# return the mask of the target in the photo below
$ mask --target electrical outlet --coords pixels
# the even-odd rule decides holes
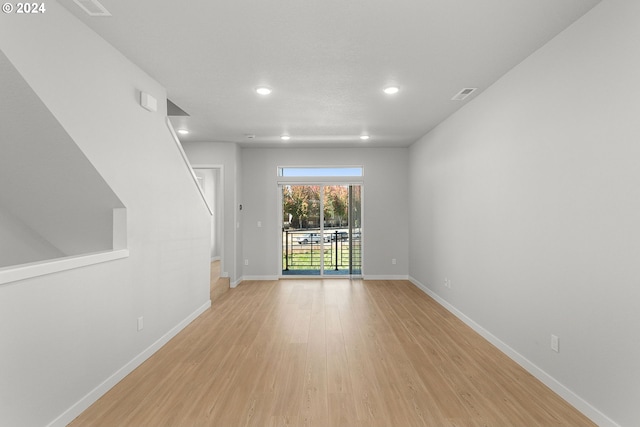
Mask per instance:
[[[137,322],[137,330],[139,331],[143,330],[144,325],[143,321],[143,317],[141,316],[142,317],[138,317]]]
[[[559,353],[559,337],[555,335],[552,334],[551,337],[551,349],[554,351]]]
[[[244,265],[247,266],[249,265],[249,260],[247,259],[244,260]]]
[[[445,287],[447,288],[451,288],[451,281],[447,278],[445,278]]]
[[[394,257],[391,261],[392,266],[393,265],[396,265],[397,263],[397,261]]]

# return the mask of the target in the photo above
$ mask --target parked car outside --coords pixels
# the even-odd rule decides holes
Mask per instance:
[[[319,233],[306,233],[296,237],[296,241],[300,244],[319,243],[320,243],[320,237]]]

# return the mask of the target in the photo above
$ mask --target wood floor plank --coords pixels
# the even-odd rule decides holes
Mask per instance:
[[[249,281],[218,296],[212,307],[78,417],[70,426],[169,426],[202,427],[269,426],[365,427],[376,426],[434,426],[457,427],[492,426],[590,426],[594,424],[437,303],[407,281],[367,281],[334,279],[330,280],[286,280],[257,282]]]
[[[365,425],[360,422],[357,417],[355,404],[352,393],[329,393],[328,398],[328,426],[337,427],[364,427]]]
[[[301,414],[301,425],[307,427],[325,427],[329,425],[328,412],[328,365],[327,360],[328,356],[326,338],[326,328],[324,308],[324,297],[323,292],[317,292],[314,296],[310,321],[309,337],[305,367]]]

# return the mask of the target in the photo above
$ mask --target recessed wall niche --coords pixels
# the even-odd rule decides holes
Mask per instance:
[[[55,260],[126,249],[126,226],[125,207],[77,145],[28,84],[4,53],[0,52],[0,284],[10,280],[2,280],[11,269],[21,269]],[[30,276],[25,274],[13,277],[23,278]]]

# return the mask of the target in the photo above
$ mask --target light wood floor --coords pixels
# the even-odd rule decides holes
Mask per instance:
[[[212,261],[210,271],[211,269],[210,282],[210,297],[211,301],[217,301],[217,299],[230,289],[230,279],[227,277],[221,277],[220,265],[220,261]]]
[[[286,280],[270,282],[245,282],[215,300],[211,308],[74,421],[70,426],[346,426],[350,427],[391,426],[594,426],[590,421],[410,283],[403,281],[355,281],[335,280]]]

